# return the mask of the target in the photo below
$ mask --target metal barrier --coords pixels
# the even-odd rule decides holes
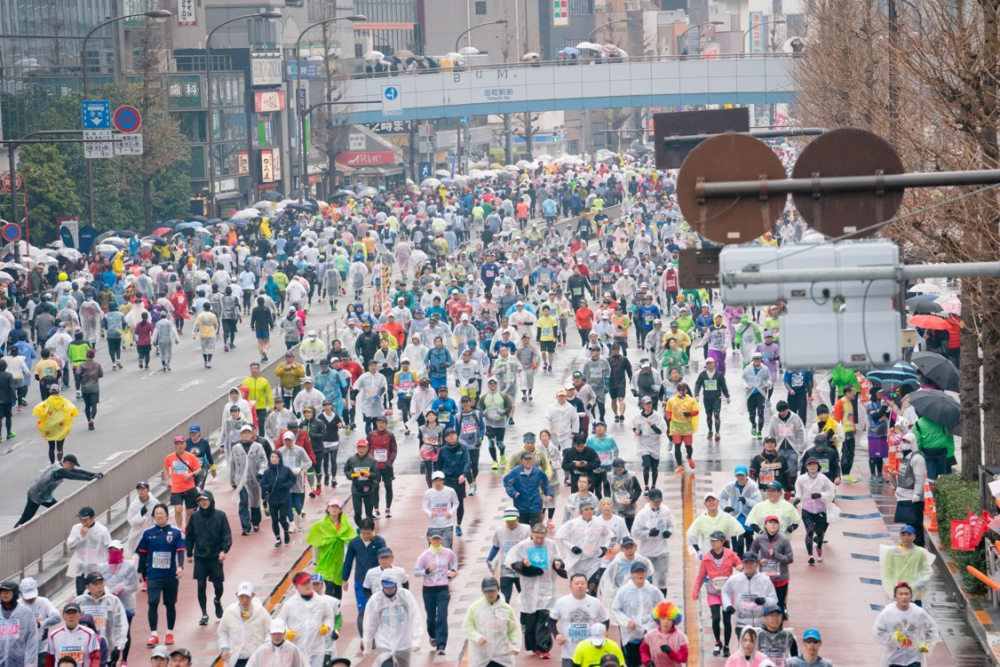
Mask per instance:
[[[101,479],[87,483],[29,522],[0,536],[0,580],[24,576],[25,571],[36,565],[39,571],[43,569],[46,558],[67,554],[65,542],[73,525],[78,523],[77,513],[80,507],[91,506],[99,518],[105,515],[104,522],[110,524],[113,510],[121,504],[120,512],[127,512],[127,503],[122,503],[134,489],[138,481],[152,479],[161,473],[165,457],[172,451],[172,443],[174,435],[187,435],[189,424],[198,423],[206,435],[222,428],[223,412],[229,392],[179,421],[166,432],[158,436],[108,470]],[[274,371],[283,360],[283,355],[261,370],[262,375],[270,380],[275,378]]]

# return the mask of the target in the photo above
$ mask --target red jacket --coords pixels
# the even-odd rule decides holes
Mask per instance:
[[[397,444],[394,434],[388,431],[378,431],[377,429],[370,432],[367,437],[370,449],[370,454],[378,463],[378,468],[383,469],[394,464],[397,454]]]
[[[706,551],[702,557],[696,579],[696,583],[692,595],[692,599],[697,600],[701,585],[708,579],[709,580],[719,577],[729,577],[734,573],[736,566],[742,565],[741,559],[731,549],[723,547],[722,567],[716,566],[715,560],[712,556],[710,551]]]

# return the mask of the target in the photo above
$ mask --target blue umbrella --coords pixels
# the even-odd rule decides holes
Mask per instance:
[[[927,293],[923,294],[919,294],[910,298],[906,301],[922,300],[929,301],[935,301],[940,297],[938,295],[937,295]]]
[[[202,223],[197,221],[187,221],[189,222],[184,222],[176,226],[175,229],[179,230],[184,229],[192,229],[204,227]]]
[[[885,389],[890,390],[896,387],[911,384],[915,386],[919,386],[919,378],[917,369],[913,364],[904,361],[900,361],[890,368],[876,370],[867,374],[867,379],[872,382],[880,385]]]
[[[572,47],[566,47],[561,51],[566,55],[579,55],[580,53],[579,49]]]

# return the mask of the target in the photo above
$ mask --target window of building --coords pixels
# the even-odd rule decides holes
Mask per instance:
[[[363,45],[357,42],[354,46],[354,58],[362,58],[364,54],[363,49]]]
[[[569,11],[570,15],[589,15],[593,14],[593,0],[569,0]]]
[[[484,1],[476,1],[475,4],[475,11],[476,15],[484,15],[487,13],[486,2]]]

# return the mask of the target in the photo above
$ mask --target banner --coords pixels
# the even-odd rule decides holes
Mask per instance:
[[[751,29],[750,36],[750,47],[749,52],[754,53],[759,53],[763,51],[763,12],[759,11],[752,11],[750,14],[750,25]]]
[[[963,521],[951,520],[951,548],[955,550],[968,551],[972,551],[976,549],[972,539],[973,535],[973,531],[967,520]]]

